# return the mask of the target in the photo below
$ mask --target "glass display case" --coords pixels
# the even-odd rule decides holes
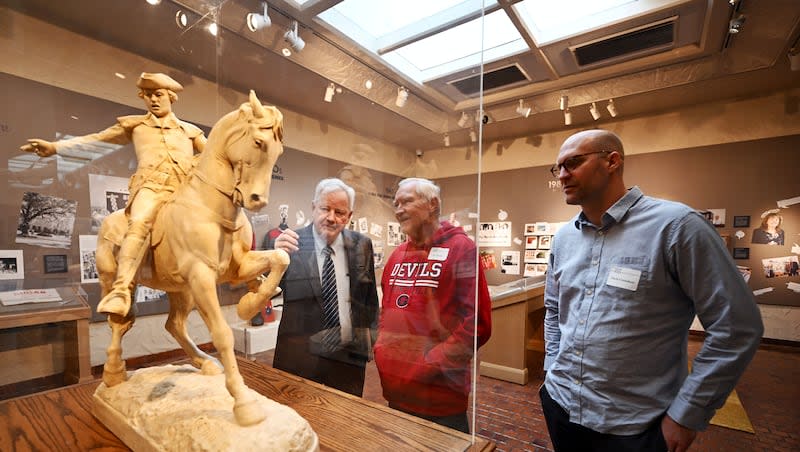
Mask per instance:
[[[374,366],[373,345],[379,336],[379,302],[404,309],[403,300],[413,297],[412,307],[427,297],[436,298],[439,273],[459,271],[450,282],[454,293],[440,296],[445,323],[399,332],[418,350],[413,359],[443,358],[441,345],[460,327],[460,356],[433,382],[445,399],[455,393],[469,394],[476,379],[470,364],[477,345],[471,321],[482,294],[476,248],[482,127],[492,119],[482,113],[481,75],[483,2],[395,4],[344,1],[339,3],[176,0],[60,1],[5,1],[0,16],[8,26],[0,44],[6,57],[0,65],[0,81],[5,99],[0,125],[4,169],[0,175],[4,219],[0,224],[0,250],[7,292],[69,286],[81,292],[80,348],[79,382],[87,379],[86,367],[103,365],[111,334],[99,309],[105,250],[131,238],[130,232],[112,236],[104,228],[128,206],[128,220],[143,189],[162,190],[144,170],[170,168],[191,180],[211,177],[185,166],[171,134],[186,135],[198,153],[197,136],[210,139],[194,164],[202,166],[204,154],[216,149],[215,124],[225,115],[251,103],[251,89],[261,104],[277,107],[283,117],[261,128],[282,141],[283,154],[259,176],[269,186],[261,199],[227,190],[234,207],[243,206],[251,231],[245,241],[253,253],[275,247],[275,238],[287,228],[298,232],[304,241],[313,236],[315,219],[332,209],[314,192],[319,180],[336,177],[355,190],[347,206],[329,218],[343,219],[347,274],[351,303],[339,312],[345,317],[361,303],[369,306],[337,325],[347,366],[356,366],[354,378],[363,384],[365,366]],[[435,205],[434,223],[458,235],[458,256],[449,242],[417,251],[420,257],[412,264],[393,254],[408,239],[409,228],[396,215],[395,195],[401,180],[415,177],[431,179],[442,192],[429,199],[413,191],[414,200]],[[162,330],[170,305],[163,287],[138,284],[131,301],[138,320],[122,343],[123,356],[129,358],[179,348]],[[309,319],[288,316],[289,303],[304,286],[319,286],[321,264],[306,275],[288,271],[281,285],[283,293],[269,303],[284,312],[265,321],[301,325]],[[216,290],[223,317],[234,327],[252,327],[251,320],[237,317],[236,306],[261,280],[221,281]],[[437,47],[415,48],[411,30],[425,23],[427,37],[459,40],[457,56]],[[459,429],[468,429],[466,395],[445,412],[436,411],[437,402],[417,414],[433,420],[460,413]],[[455,74],[474,86],[450,100],[429,81]],[[421,374],[401,376],[413,380],[438,371],[435,363],[411,363],[390,353],[394,368],[381,368],[382,378],[415,364]],[[211,342],[211,337],[195,313],[189,327],[194,342]],[[382,289],[395,287],[395,273],[409,267],[403,288],[384,301]],[[72,308],[61,301],[42,312],[40,318],[62,318]],[[414,414],[414,406],[402,398],[387,402],[376,390],[373,400]],[[211,201],[199,198],[185,215],[197,221]],[[158,131],[163,145],[141,138],[141,124]],[[208,246],[203,235],[182,234],[193,249]],[[452,27],[452,17],[467,26],[467,33],[439,35]],[[438,178],[439,169],[457,163],[456,178]],[[149,245],[182,233],[168,229],[156,238],[155,225]],[[161,89],[172,91],[168,102],[154,100],[151,93]],[[229,164],[236,175],[248,169],[249,162]],[[336,360],[309,345],[308,354]],[[142,273],[153,267],[141,266],[136,281],[148,280]],[[249,230],[234,222],[230,234]],[[158,153],[167,150],[156,163],[146,152]],[[319,331],[310,331],[305,340],[313,343]],[[167,105],[175,117],[157,114]],[[363,244],[350,249],[353,236]],[[430,381],[413,382],[423,390]],[[454,313],[472,312],[460,320]],[[458,148],[458,158],[447,153]]]

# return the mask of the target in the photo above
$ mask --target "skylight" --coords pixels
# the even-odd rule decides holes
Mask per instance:
[[[343,0],[319,14],[319,20],[336,33],[355,42],[410,79],[420,83],[517,54],[529,50],[528,44],[503,8],[494,0]],[[676,3],[684,0],[524,0],[510,6],[522,22],[524,32],[530,32],[538,47],[553,42]],[[306,2],[301,0],[290,0],[300,4]]]

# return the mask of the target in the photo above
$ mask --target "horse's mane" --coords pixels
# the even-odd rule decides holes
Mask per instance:
[[[228,113],[218,120],[216,124],[213,126],[208,139],[210,144],[218,139],[221,134],[226,145],[233,143],[246,136],[249,130],[249,126],[254,123],[257,128],[266,128],[271,127],[276,141],[282,141],[283,135],[283,115],[275,106],[263,106],[265,114],[263,118],[255,118],[252,107],[249,103],[243,103],[238,109]]]

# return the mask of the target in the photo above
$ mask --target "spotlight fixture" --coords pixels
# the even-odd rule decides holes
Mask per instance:
[[[177,26],[181,29],[185,28],[188,24],[188,17],[184,11],[180,10],[176,13],[175,19]]]
[[[462,112],[460,117],[457,123],[459,127],[464,128],[469,124],[470,119],[466,112]]]
[[[450,138],[448,134],[444,134],[443,140],[445,148],[450,146]]]
[[[159,5],[161,2],[161,0],[146,0],[147,3],[154,6],[157,5]]]
[[[298,31],[298,21],[293,21],[290,29],[286,31],[284,35],[284,39],[295,52],[301,52],[305,46],[305,41],[299,36]]]
[[[531,108],[529,107],[524,107],[523,101],[521,98],[519,101],[519,105],[516,109],[517,114],[525,118],[529,117],[529,116],[531,112]]]
[[[560,98],[559,106],[562,111],[568,110],[569,106],[569,102],[568,97],[567,95],[562,95]]]
[[[266,2],[262,2],[263,12],[262,14],[256,13],[248,13],[246,17],[246,21],[248,29],[252,32],[255,32],[259,30],[271,26],[271,20],[268,14],[268,5]]]
[[[408,99],[409,93],[408,89],[402,86],[397,88],[397,96],[394,104],[398,107],[404,107]]]
[[[608,105],[606,106],[607,110],[612,117],[617,117],[618,113],[618,112],[613,99],[609,99]]]
[[[470,140],[473,144],[474,143],[477,141],[477,135],[474,129],[470,129],[469,134]]]
[[[570,108],[566,108],[564,111],[564,122],[567,126],[572,124],[572,115],[570,110],[568,109]]]
[[[207,26],[207,30],[211,35],[216,37],[218,34],[218,26],[216,22],[212,22]]]
[[[601,116],[601,114],[597,107],[595,102],[592,102],[591,106],[589,107],[589,111],[594,120],[599,120]]]
[[[729,28],[728,32],[731,34],[736,34],[740,32],[744,23],[746,18],[743,14],[739,14],[736,18],[730,20],[729,24]]]
[[[372,88],[373,84],[373,82],[369,79],[367,79],[364,84],[365,88],[368,90],[370,90]]]
[[[324,97],[324,101],[329,103],[332,102],[335,93],[336,87],[334,83],[330,83],[327,88],[326,88]]]

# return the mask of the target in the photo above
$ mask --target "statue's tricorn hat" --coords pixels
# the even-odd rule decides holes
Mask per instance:
[[[168,89],[174,92],[178,92],[183,90],[183,86],[178,82],[167,75],[162,73],[142,73],[137,83],[137,87],[141,89]]]

